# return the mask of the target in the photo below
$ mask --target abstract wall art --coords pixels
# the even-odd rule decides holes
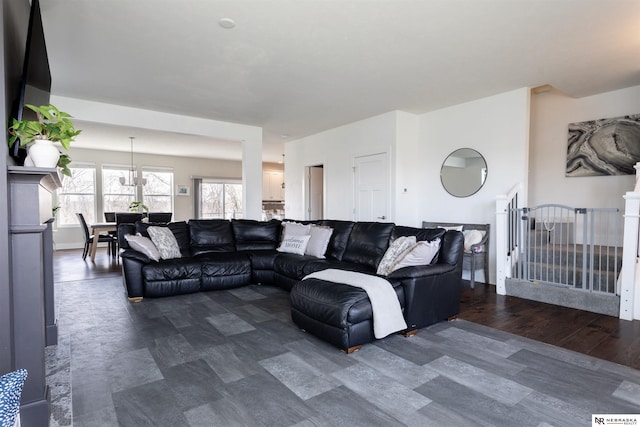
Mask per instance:
[[[572,177],[611,175],[622,175],[635,174],[634,164],[640,161],[640,114],[574,123],[568,125],[568,144],[566,170],[565,176]]]

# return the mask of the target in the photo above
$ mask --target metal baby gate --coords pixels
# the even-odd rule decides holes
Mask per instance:
[[[532,208],[511,209],[509,217],[510,229],[517,241],[515,253],[512,253],[512,278],[566,287],[585,291],[616,294],[616,283],[621,264],[621,248],[622,239],[621,216],[617,208],[575,208],[554,204],[547,204]]]

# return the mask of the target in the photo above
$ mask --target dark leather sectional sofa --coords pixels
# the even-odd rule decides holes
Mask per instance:
[[[418,241],[441,238],[440,252],[430,265],[404,267],[385,277],[392,285],[399,299],[409,332],[455,316],[458,312],[461,287],[463,237],[461,232],[398,226],[388,223],[323,220],[311,222],[317,225],[332,227],[333,231],[324,259],[275,251],[281,240],[282,229],[280,221],[222,220],[213,219],[170,223],[165,225],[171,229],[179,244],[182,258],[155,261],[129,247],[123,235],[139,233],[146,236],[149,223],[121,224],[118,230],[124,281],[128,298],[133,302],[141,301],[145,297],[163,297],[194,292],[233,288],[251,284],[274,285],[291,291],[292,319],[300,327],[346,350],[373,340],[371,307],[364,290],[343,284],[325,283],[321,286],[313,279],[301,281],[304,276],[316,271],[332,268],[374,274],[390,242],[397,237],[415,235]]]

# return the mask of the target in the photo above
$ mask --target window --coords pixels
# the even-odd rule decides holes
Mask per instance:
[[[125,167],[111,166],[103,166],[102,171],[103,199],[103,212],[128,212],[130,203],[136,200],[135,187],[122,185],[120,182],[121,177],[128,178],[129,169]]]
[[[172,212],[173,208],[172,204],[173,198],[173,171],[171,170],[156,168],[143,168],[143,172],[142,176],[148,183],[142,187],[143,196],[142,199],[144,204],[148,207],[150,212]]]
[[[77,165],[70,166],[71,177],[63,176],[62,181],[62,188],[58,190],[58,203],[60,207],[57,216],[57,222],[59,226],[72,225],[78,225],[79,223],[75,213],[82,213],[88,223],[96,222],[95,201],[96,193],[95,189],[96,187],[95,183],[96,179],[95,166],[91,165]]]
[[[202,179],[194,179],[194,185],[197,194],[196,199],[196,217],[201,219],[216,218],[225,218],[227,219],[243,217],[242,204],[242,184],[236,181],[221,182],[220,180]]]

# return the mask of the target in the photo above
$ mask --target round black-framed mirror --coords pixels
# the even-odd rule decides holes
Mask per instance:
[[[477,151],[470,148],[461,148],[454,151],[446,157],[442,165],[440,175],[442,184],[446,191],[453,196],[462,198],[470,196],[478,192],[482,187],[486,181],[487,175],[487,164],[485,158]]]

